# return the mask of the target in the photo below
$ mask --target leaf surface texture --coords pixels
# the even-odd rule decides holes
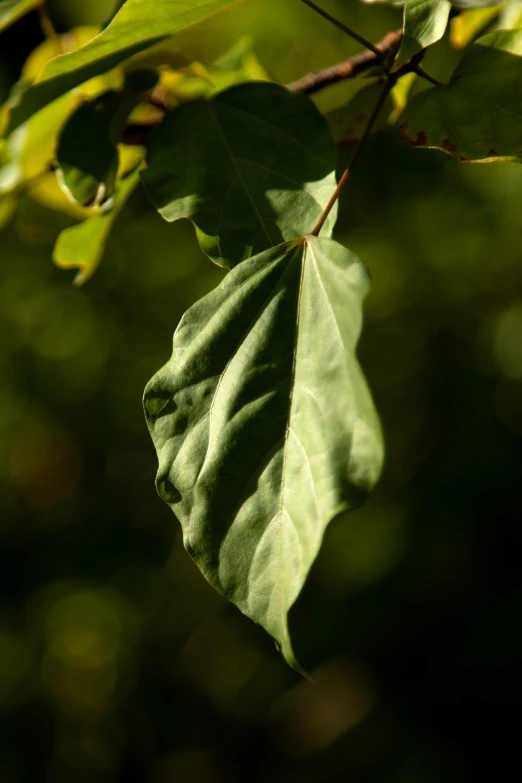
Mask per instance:
[[[361,303],[369,285],[366,270],[357,258],[333,240],[309,238],[270,249],[236,266],[219,286],[185,313],[175,333],[172,359],[153,377],[144,394],[146,415],[159,460],[157,483],[159,493],[182,523],[185,546],[209,582],[277,640],[287,661],[298,669],[289,637],[287,615],[302,587],[328,524],[336,514],[359,505],[379,477],[383,456],[382,436],[373,404],[354,352],[361,328]]]

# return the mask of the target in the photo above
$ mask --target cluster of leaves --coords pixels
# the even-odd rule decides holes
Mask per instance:
[[[368,278],[361,262],[332,238],[337,211],[329,205],[336,186],[337,146],[362,139],[384,86],[388,91],[373,127],[399,122],[403,139],[415,145],[440,149],[465,161],[518,160],[522,155],[522,28],[522,1],[493,6],[482,0],[409,0],[390,4],[405,6],[401,46],[381,58],[368,73],[371,78],[346,105],[324,118],[309,97],[271,82],[244,40],[212,65],[189,61],[176,51],[174,33],[234,4],[235,0],[126,0],[105,29],[79,28],[62,35],[52,34],[28,57],[20,80],[0,114],[0,223],[10,219],[21,191],[80,220],[57,238],[53,259],[60,267],[77,269],[80,284],[95,272],[114,220],[140,181],[165,220],[191,219],[202,247],[214,262],[230,270],[216,290],[188,310],[175,332],[173,357],[148,385],[145,394],[146,416],[159,457],[158,490],[183,525],[185,546],[211,584],[275,637],[287,661],[299,669],[291,647],[287,617],[318,551],[325,528],[337,513],[358,506],[378,479],[384,457],[379,421],[355,354]],[[425,50],[443,37],[449,25],[452,44],[465,52],[449,83],[419,89],[419,64]],[[43,4],[38,0],[1,0],[0,29]],[[494,31],[476,39],[488,27]]]

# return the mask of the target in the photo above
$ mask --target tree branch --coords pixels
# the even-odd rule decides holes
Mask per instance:
[[[339,63],[321,70],[310,73],[286,86],[290,92],[312,94],[324,88],[337,83],[345,79],[354,78],[371,69],[382,66],[382,74],[387,75],[394,57],[400,47],[402,36],[402,29],[389,33],[371,50],[367,49]],[[127,126],[121,139],[121,143],[128,144],[145,145],[152,130],[161,120],[163,116],[162,111],[146,119],[145,123],[138,123]],[[406,73],[412,72],[434,84],[441,84],[422,70],[419,64],[424,54],[424,49],[414,57],[394,74],[395,80]],[[159,109],[162,107],[157,104],[153,104]]]
[[[402,29],[389,33],[376,45],[379,55],[368,49],[353,56],[342,62],[318,71],[313,72],[291,83],[286,85],[289,91],[310,94],[348,78],[354,78],[373,67],[379,66],[383,56],[389,55],[390,57],[398,51],[402,37]]]

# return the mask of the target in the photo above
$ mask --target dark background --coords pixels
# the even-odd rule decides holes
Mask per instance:
[[[182,313],[222,277],[198,249],[189,223],[166,225],[138,192],[118,219],[99,272],[83,289],[71,286],[73,274],[55,269],[50,258],[55,236],[71,219],[25,195],[11,224],[0,233],[0,776],[1,783],[233,783],[247,781],[294,783],[466,783],[477,780],[514,780],[520,772],[520,561],[522,500],[522,170],[518,165],[465,166],[440,153],[410,149],[393,129],[372,137],[343,196],[337,236],[362,257],[374,277],[359,354],[384,423],[388,462],[380,486],[362,509],[332,523],[307,584],[290,616],[296,652],[318,683],[306,683],[283,663],[269,637],[211,590],[183,550],[178,522],[154,492],[155,457],[141,410],[142,387],[170,354],[171,335]],[[178,45],[193,58],[208,63],[246,32],[252,36],[255,53],[272,78],[283,83],[356,52],[357,45],[296,0],[248,0],[238,8],[186,33]],[[5,96],[29,51],[43,39],[34,13],[0,36],[0,90]],[[400,25],[400,12],[387,8],[324,0],[323,4],[373,41]],[[58,29],[107,20],[115,3],[104,0],[55,0],[49,7]],[[459,57],[445,39],[426,59],[425,70],[444,80]],[[346,83],[317,97],[322,110],[339,106],[356,87]]]

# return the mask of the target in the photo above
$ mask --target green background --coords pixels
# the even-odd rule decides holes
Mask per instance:
[[[392,128],[371,138],[342,198],[337,235],[366,262],[374,280],[359,354],[382,417],[387,443],[387,464],[382,481],[365,508],[331,524],[321,553],[290,618],[296,654],[318,682],[310,686],[285,665],[268,636],[208,587],[182,548],[179,525],[153,489],[156,460],[140,406],[144,384],[170,355],[172,333],[183,311],[221,279],[222,272],[202,256],[189,223],[164,224],[139,191],[119,217],[99,271],[82,290],[71,286],[72,274],[55,269],[50,258],[56,234],[71,221],[24,197],[12,224],[0,233],[0,776],[1,783],[251,783],[466,783],[485,773],[490,780],[513,779],[520,764],[516,706],[520,703],[520,584],[522,432],[522,169],[514,164],[466,166],[440,153],[410,149]],[[210,62],[244,33],[252,35],[256,55],[274,80],[284,83],[356,52],[357,45],[296,0],[248,0],[236,9],[183,34],[179,46],[199,61]],[[0,90],[5,97],[25,58],[42,36],[34,13],[0,36]],[[400,25],[400,12],[387,8],[324,0],[324,5],[373,41]],[[107,20],[115,3],[90,0],[56,0],[48,5],[58,29]],[[459,57],[445,40],[425,60],[425,70],[445,80]],[[323,110],[337,107],[356,87],[348,83],[323,92],[316,101]]]

